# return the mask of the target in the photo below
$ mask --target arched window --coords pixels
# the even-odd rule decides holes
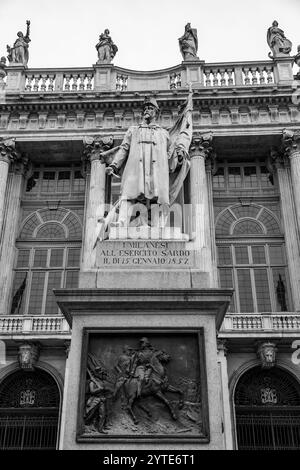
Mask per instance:
[[[230,312],[259,312],[288,311],[290,307],[290,297],[283,235],[281,231],[280,224],[275,214],[265,207],[255,204],[235,204],[219,213],[216,222],[216,240],[218,252],[219,277],[221,287],[228,287],[236,289],[230,308]]]
[[[15,273],[13,295],[11,309],[11,314],[44,314],[49,315],[58,313],[58,308],[52,290],[56,288],[67,287],[77,287],[79,270],[82,227],[79,217],[73,212],[62,207],[54,210],[46,208],[38,210],[28,216],[22,224],[17,244],[18,250],[15,268]]]
[[[49,374],[44,371],[38,369],[35,371],[23,371],[21,370],[9,375],[0,385],[0,449],[22,450],[55,449],[57,440],[58,419],[60,398],[58,388],[54,380]]]
[[[299,385],[291,375],[277,367],[265,370],[258,367],[251,369],[242,376],[236,387],[234,400],[235,404],[236,428],[238,447],[241,450],[276,450],[300,449],[300,389]]]

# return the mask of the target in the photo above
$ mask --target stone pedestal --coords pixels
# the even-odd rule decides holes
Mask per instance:
[[[224,440],[222,434],[222,416],[220,395],[221,387],[217,361],[216,328],[219,328],[230,300],[229,290],[167,289],[66,289],[55,291],[58,304],[72,327],[72,340],[68,363],[69,370],[67,383],[64,390],[65,421],[61,441],[61,449],[96,450],[115,449],[169,449],[181,451],[189,449],[224,449]],[[142,341],[151,343],[152,355],[161,358],[161,354],[166,356],[164,364],[164,386],[157,386],[164,399],[151,392],[142,384],[141,399],[133,403],[133,411],[137,419],[134,423],[122,390],[123,384],[117,372],[126,347],[133,361],[142,351]],[[90,372],[91,362],[101,373],[105,368],[108,375],[104,387],[108,391],[99,411],[107,416],[105,430],[99,432],[90,421],[87,410],[91,401],[87,401],[90,395],[85,392],[97,378]],[[130,396],[131,387],[136,386],[137,379],[128,378],[125,387]],[[153,386],[154,371],[148,380]],[[162,384],[156,375],[156,384]]]

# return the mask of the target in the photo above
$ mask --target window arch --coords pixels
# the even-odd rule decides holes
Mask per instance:
[[[243,222],[242,227],[244,226],[245,234],[259,233],[259,227],[263,228],[262,229],[261,235],[280,236],[282,235],[280,224],[275,214],[265,207],[258,205],[246,205],[238,204],[225,209],[218,215],[216,222],[216,236],[224,236],[233,234],[235,226]],[[248,223],[249,229],[254,231],[257,226],[257,231],[247,233],[245,229]]]
[[[58,314],[59,310],[52,289],[65,287],[67,288],[78,287],[82,227],[79,217],[72,211],[63,207],[53,210],[46,208],[40,209],[28,215],[22,225],[17,243],[18,250],[15,268],[15,273],[11,309],[11,314],[46,315]]]
[[[276,449],[280,450],[295,449],[300,449],[300,387],[296,380],[287,372],[277,367],[270,369],[263,369],[260,367],[254,367],[244,373],[237,384],[234,397],[236,420],[236,427],[238,446],[239,450],[271,450]]]
[[[8,375],[0,385],[0,449],[12,449],[16,450],[31,449],[55,449],[57,440],[58,420],[60,399],[58,387],[51,375],[39,368],[34,371],[27,371],[19,370]]]
[[[230,307],[230,311],[239,312],[260,312],[283,311],[289,310],[290,298],[285,255],[283,241],[283,236],[278,218],[270,209],[258,204],[235,204],[220,212],[216,220],[216,239],[218,254],[219,277],[221,287],[234,288],[235,292]]]
[[[45,239],[45,238],[52,239],[58,238],[73,239],[80,239],[82,235],[82,226],[79,218],[73,211],[63,208],[53,210],[49,209],[40,209],[29,215],[22,224],[19,237],[22,240],[26,240],[34,238],[36,239],[40,238]]]

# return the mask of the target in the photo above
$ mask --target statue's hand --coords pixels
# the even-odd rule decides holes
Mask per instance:
[[[112,176],[116,176],[114,177],[120,178],[118,174],[118,172],[117,168],[113,165],[109,165],[106,169],[105,171],[107,175]]]
[[[26,23],[29,27],[30,24],[30,20],[27,20]]]
[[[180,162],[180,164],[183,160],[185,155],[183,150],[179,148],[179,149],[176,150],[177,158],[178,158],[178,162]]]

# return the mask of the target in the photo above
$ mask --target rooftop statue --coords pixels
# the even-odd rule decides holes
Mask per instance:
[[[269,55],[270,58],[289,56],[292,48],[292,42],[286,38],[284,34],[284,31],[278,28],[278,22],[273,20],[272,26],[268,29],[267,34],[267,40],[268,44],[271,49],[273,57],[269,51]]]
[[[300,45],[298,45],[297,49],[297,53],[295,57],[294,58],[294,63],[299,66],[299,70],[296,75],[297,79],[300,80]]]
[[[185,27],[185,31],[183,36],[179,38],[179,45],[182,56],[184,61],[189,60],[194,60],[199,58],[197,56],[198,46],[197,29],[191,28],[191,23],[187,23]]]
[[[30,22],[28,19],[26,22],[27,26],[26,35],[24,36],[20,30],[17,34],[18,37],[14,43],[13,48],[7,45],[7,49],[8,55],[7,57],[10,65],[19,64],[26,66],[28,62],[29,56],[29,51],[28,53],[30,38],[29,39],[30,31]]]
[[[99,39],[99,41],[95,47],[96,47],[98,54],[98,59],[97,64],[102,63],[110,63],[116,54],[118,50],[117,46],[115,45],[110,36],[110,31],[107,29],[105,29],[104,33],[100,34]]]
[[[6,73],[5,69],[6,65],[6,59],[5,57],[1,57],[0,62],[0,89],[4,88],[5,87],[4,78],[6,77]]]
[[[157,122],[159,107],[156,101],[153,97],[146,99],[143,106],[143,119],[140,125],[130,127],[126,133],[121,145],[100,155],[101,160],[108,165],[106,170],[107,174],[121,177],[121,185],[120,198],[104,220],[100,221],[98,240],[104,238],[103,231],[110,227],[128,227],[132,225],[139,227],[158,227],[163,228],[168,215],[169,208],[174,202],[182,186],[189,169],[189,151],[192,135],[192,90],[190,90],[187,102],[183,106],[178,119],[169,132],[161,127]],[[149,218],[153,203],[160,213],[154,221]],[[137,204],[142,206],[144,210],[133,220],[133,211]]]

